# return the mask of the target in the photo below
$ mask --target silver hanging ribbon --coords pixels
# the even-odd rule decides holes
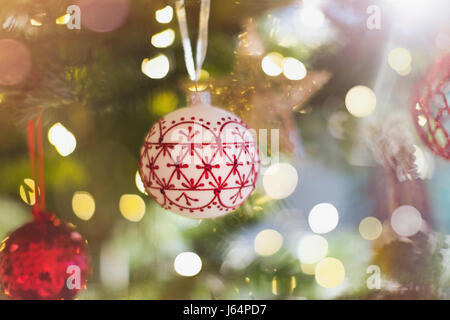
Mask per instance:
[[[191,43],[188,31],[185,4],[184,0],[176,0],[176,11],[179,24],[186,66],[189,76],[192,81],[198,82],[202,66],[206,56],[208,35],[208,24],[210,12],[210,0],[201,0],[200,14],[199,19],[199,31],[196,50],[196,64],[194,61]]]

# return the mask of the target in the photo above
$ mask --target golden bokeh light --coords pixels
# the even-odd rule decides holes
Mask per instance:
[[[123,217],[130,221],[135,222],[140,221],[143,217],[145,213],[146,207],[144,200],[140,196],[133,194],[125,194],[120,197],[119,208],[121,213]]]
[[[376,105],[376,96],[374,92],[369,88],[365,86],[359,85],[350,89],[347,93],[345,99],[345,103],[346,107],[350,114],[356,117],[366,117],[370,115],[375,109]]]
[[[93,197],[90,193],[83,191],[79,191],[74,193],[72,200],[72,208],[75,215],[79,218],[86,221],[90,219],[93,215],[95,211],[95,201]]]
[[[29,178],[25,178],[22,184],[20,185],[19,190],[19,194],[22,200],[27,204],[31,206],[33,206],[36,202],[36,187],[35,182],[34,180]],[[39,189],[38,187],[38,191],[39,193]]]
[[[371,241],[376,239],[381,235],[383,227],[382,228],[382,223],[375,217],[366,217],[360,222],[359,227],[359,233],[363,239]]]
[[[165,77],[168,73],[170,69],[170,63],[168,58],[165,54],[161,54],[151,59],[145,58],[142,62],[141,67],[141,71],[151,79],[161,79]]]
[[[315,278],[317,283],[321,286],[325,288],[334,288],[340,285],[345,279],[345,270],[344,266],[340,260],[330,257],[328,257],[321,260],[317,265],[315,271]]]
[[[169,90],[165,91],[160,91],[156,93],[153,96],[150,107],[149,112],[153,113],[157,115],[162,116],[172,111],[177,107],[178,103],[178,98],[175,92]]]
[[[173,9],[171,6],[167,5],[167,6],[161,9],[155,11],[155,17],[156,21],[162,24],[166,24],[172,21],[173,17]]]
[[[175,270],[179,275],[187,277],[191,277],[197,275],[201,270],[202,266],[202,262],[200,257],[196,253],[192,252],[182,252],[175,258],[174,265]]]
[[[152,36],[151,41],[151,43],[154,47],[159,48],[166,48],[170,46],[174,43],[175,39],[175,31],[170,28],[163,31]]]
[[[59,25],[63,25],[67,24],[70,20],[70,16],[71,17],[69,13],[65,14],[59,17],[55,20],[55,23]]]
[[[317,263],[308,264],[304,263],[302,263],[300,264],[302,272],[308,275],[315,275],[315,270]]]
[[[53,145],[59,154],[64,157],[69,155],[75,150],[76,146],[76,140],[75,136],[60,123],[59,122],[50,127],[48,134],[48,138],[49,142]]]
[[[257,254],[263,256],[270,256],[274,254],[279,251],[282,246],[283,242],[283,237],[278,231],[271,229],[265,229],[258,233],[254,240],[254,249]]]
[[[35,19],[31,18],[30,20],[30,24],[33,26],[42,26],[42,22],[39,21]]]

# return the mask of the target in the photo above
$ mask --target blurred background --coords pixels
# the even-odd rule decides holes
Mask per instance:
[[[449,2],[445,0],[233,0],[226,1],[212,0],[208,49],[198,89],[211,91],[213,104],[238,114],[252,129],[279,129],[280,165],[275,174],[264,175],[270,168],[270,150],[261,150],[263,166],[255,192],[239,209],[225,217],[209,220],[192,220],[164,210],[146,194],[138,174],[139,151],[145,136],[157,118],[186,105],[186,93],[193,89],[187,75],[173,0],[5,0],[0,3],[0,232],[2,238],[32,218],[30,210],[34,200],[34,182],[31,178],[26,138],[26,122],[41,111],[43,118],[47,207],[63,220],[74,224],[88,241],[93,271],[87,288],[78,299],[395,299],[400,298],[443,299],[450,298],[450,179],[449,109],[450,37]],[[199,1],[186,0],[190,38],[197,38]],[[72,16],[65,11],[72,4],[81,8],[81,29],[71,28]],[[423,95],[436,113],[421,112]],[[441,130],[425,132],[430,122]]]

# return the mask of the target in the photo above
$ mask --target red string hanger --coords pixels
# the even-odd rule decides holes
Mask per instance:
[[[30,161],[31,175],[34,182],[35,180],[35,190],[36,200],[32,210],[35,219],[40,219],[46,216],[45,211],[45,184],[44,161],[43,135],[42,132],[42,116],[40,113],[36,118],[28,121],[27,128],[27,136]],[[36,178],[36,150],[37,152],[37,165],[38,175]]]

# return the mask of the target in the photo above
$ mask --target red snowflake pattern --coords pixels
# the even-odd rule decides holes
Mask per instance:
[[[255,138],[244,123],[239,118],[224,110],[209,106],[197,106],[180,109],[161,119],[152,127],[147,136],[141,150],[139,167],[142,180],[149,195],[164,208],[188,217],[199,218],[210,218],[223,215],[233,210],[242,204],[254,189],[259,170],[260,162],[258,148]]]

